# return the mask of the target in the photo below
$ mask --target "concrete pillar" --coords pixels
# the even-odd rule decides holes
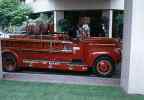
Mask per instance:
[[[2,61],[1,50],[1,39],[0,41],[0,79],[4,78],[3,77],[2,65]]]
[[[57,32],[61,32],[61,27],[60,29],[59,21],[62,19],[64,19],[64,12],[62,11],[54,11],[54,31]]]
[[[125,13],[124,26],[123,43],[124,43],[123,46],[122,66],[121,79],[121,85],[124,90],[128,93],[133,94],[144,94],[144,57],[144,45],[143,47],[144,39],[144,12],[143,14],[144,5],[143,7],[144,1],[142,0],[125,0]]]
[[[109,38],[112,38],[112,30],[113,18],[113,10],[109,10]]]
[[[102,15],[103,17],[103,21],[105,25],[106,35],[106,37],[112,38],[112,31],[113,17],[113,10],[104,10]]]

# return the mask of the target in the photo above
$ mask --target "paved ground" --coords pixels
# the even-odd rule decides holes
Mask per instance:
[[[4,73],[4,80],[10,80],[25,81],[39,82],[56,83],[71,84],[89,85],[93,85],[108,86],[119,86],[120,80],[117,78],[101,78],[97,77],[83,76],[78,76],[66,75],[62,75],[46,74],[39,74],[23,73],[6,73],[8,72]]]
[[[102,78],[94,76],[91,76],[91,74],[87,72],[88,73],[75,73],[69,72],[65,73],[67,72],[55,71],[39,70],[24,70],[18,73],[12,73],[4,72],[4,80],[9,80],[26,81],[43,82],[53,83],[57,83],[72,84],[90,85],[97,85],[104,86],[102,85],[111,86],[119,86],[120,80],[120,65],[119,65],[115,68],[117,68],[116,71],[115,75],[111,78]]]

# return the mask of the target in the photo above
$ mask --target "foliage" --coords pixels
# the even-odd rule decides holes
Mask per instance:
[[[32,11],[31,8],[24,4],[22,4],[19,2],[17,1],[19,0],[0,0],[0,25],[4,27],[5,26],[14,25],[18,25],[22,23],[22,22],[26,20],[26,16],[28,16],[31,12]]]
[[[69,20],[65,18],[66,19],[60,19],[58,25],[59,23],[60,29],[60,31],[63,32],[68,32],[70,30],[68,30],[71,26],[70,21]]]
[[[114,31],[115,34],[112,34],[116,37],[120,37],[122,39],[123,28],[123,24],[124,16],[123,12],[116,12],[114,15],[114,26],[113,24],[114,28],[113,27]]]

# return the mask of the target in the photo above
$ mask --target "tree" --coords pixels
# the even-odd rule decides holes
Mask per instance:
[[[30,13],[31,15],[32,10],[31,9],[28,5],[23,4],[19,2],[17,1],[19,0],[0,0],[0,26],[5,27],[9,26],[10,25],[19,25],[24,21],[26,20],[26,15],[27,17]]]

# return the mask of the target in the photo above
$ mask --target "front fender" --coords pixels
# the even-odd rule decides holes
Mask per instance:
[[[94,63],[97,58],[101,56],[109,56],[107,57],[113,58],[111,59],[115,62],[113,63],[117,63],[120,59],[120,54],[116,53],[118,52],[112,51],[106,51],[102,52],[98,51],[97,52],[93,52],[89,53],[89,54],[86,60],[87,65],[91,67],[91,65],[92,67]]]

